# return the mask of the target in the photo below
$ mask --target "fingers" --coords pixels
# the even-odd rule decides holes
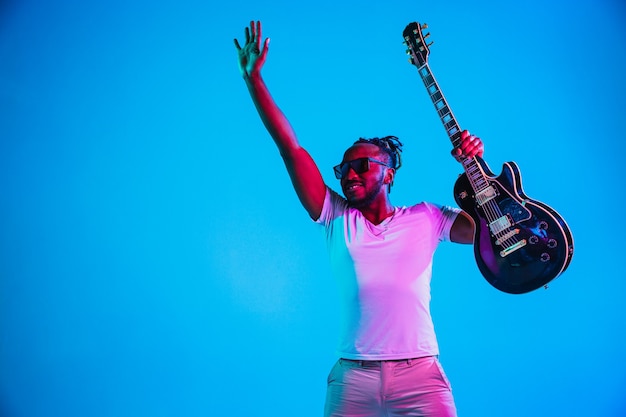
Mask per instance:
[[[254,42],[254,37],[256,34],[256,29],[254,26],[254,20],[251,20],[250,23],[250,31],[251,41]]]
[[[260,50],[260,43],[262,38],[261,31],[261,23],[262,22],[258,21],[256,23],[256,32],[255,36],[256,48],[258,50]]]
[[[234,43],[237,50],[240,51],[244,50],[249,51],[257,55],[261,53],[262,57],[266,55],[269,45],[269,38],[265,40],[263,50],[261,52],[261,48],[262,30],[260,21],[251,21],[250,26],[245,28],[245,43],[243,47],[239,44],[238,39],[234,39]]]
[[[256,22],[256,28],[255,26],[255,22],[251,20],[250,26],[245,28],[244,31],[245,42],[244,46],[253,43],[257,43],[257,48],[258,50],[260,45],[261,25],[260,21]],[[242,48],[237,39],[234,39],[235,46],[237,50],[241,50]]]
[[[263,49],[261,53],[261,58],[264,59],[265,59],[265,57],[268,52],[270,40],[270,38],[266,38],[265,40]]]
[[[463,156],[469,158],[476,156],[482,157],[484,150],[484,146],[480,138],[471,134],[468,130],[464,130],[461,134],[461,142],[458,148],[455,149],[453,155],[459,157]]]
[[[245,45],[253,44],[253,52],[259,53],[260,49],[261,35],[261,21],[250,21],[250,26],[245,28]]]
[[[260,21],[254,22],[256,21],[251,21],[250,23],[250,27],[249,31],[250,33],[250,37],[248,40],[248,42],[256,44],[255,46],[257,50],[260,49],[261,29],[261,23]]]

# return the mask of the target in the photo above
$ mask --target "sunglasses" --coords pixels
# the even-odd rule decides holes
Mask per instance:
[[[337,179],[341,179],[345,177],[348,173],[351,168],[355,173],[360,174],[367,172],[370,168],[370,162],[371,162],[391,168],[391,166],[384,162],[371,158],[367,157],[363,157],[342,163],[334,167],[334,172]]]

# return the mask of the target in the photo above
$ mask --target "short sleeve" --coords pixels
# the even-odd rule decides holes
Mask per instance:
[[[439,241],[450,241],[450,231],[454,222],[461,211],[460,209],[448,206],[439,205],[431,203],[426,203],[435,221]]]
[[[348,209],[348,205],[346,200],[330,188],[326,187],[326,193],[324,202],[320,216],[315,222],[319,224],[323,225],[327,227],[332,221],[343,214]]]

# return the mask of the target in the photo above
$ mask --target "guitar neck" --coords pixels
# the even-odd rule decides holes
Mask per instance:
[[[427,62],[417,69],[421,78],[433,103],[443,125],[454,148],[460,147],[461,139],[461,130],[452,112]],[[477,193],[489,187],[489,184],[480,165],[475,158],[470,158],[462,157],[461,162],[473,188]]]
[[[428,64],[425,64],[421,67],[417,69],[419,73],[438,114],[441,121],[452,143],[453,147],[457,148],[460,144],[461,138],[461,132],[458,124],[433,74],[432,73]]]

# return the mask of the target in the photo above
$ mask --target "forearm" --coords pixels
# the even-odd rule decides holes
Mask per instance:
[[[248,88],[253,101],[262,120],[277,146],[282,157],[300,201],[308,212],[312,219],[318,220],[323,206],[326,190],[323,178],[316,164],[307,151],[301,147],[297,140],[295,133],[287,119],[272,98],[260,74],[248,75],[244,76]]]
[[[276,144],[282,156],[287,157],[300,148],[294,130],[284,114],[279,108],[272,97],[260,73],[243,76],[254,104],[263,123]]]

